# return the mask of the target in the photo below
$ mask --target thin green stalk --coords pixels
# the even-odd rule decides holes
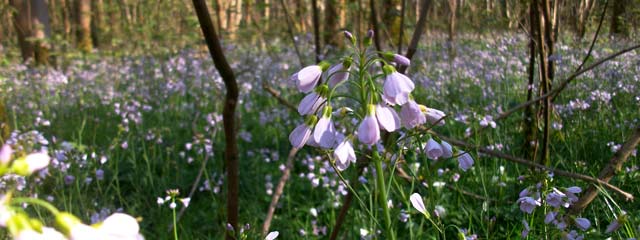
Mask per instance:
[[[173,209],[172,207],[173,223],[173,228],[174,240],[178,240],[177,227],[178,229],[177,225],[176,210],[175,206]],[[175,204],[175,198],[172,198],[172,203]]]
[[[374,147],[373,152],[373,161],[375,165],[376,169],[377,186],[377,190],[380,204],[383,210],[386,231],[385,233],[390,239],[395,240],[396,238],[395,234],[391,226],[391,219],[389,209],[387,205],[387,194],[384,176],[382,166],[382,160],[379,155],[376,147]]]

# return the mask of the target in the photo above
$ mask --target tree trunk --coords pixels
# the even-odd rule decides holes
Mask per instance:
[[[400,11],[397,7],[400,5],[398,0],[384,0],[383,2],[382,29],[384,31],[376,32],[376,34],[383,34],[385,31],[384,39],[389,39],[390,45],[397,46],[398,44],[396,36],[400,35],[399,34],[400,26]]]
[[[316,63],[318,63],[322,60],[321,53],[320,33],[319,12],[317,5],[317,0],[313,0],[311,1],[312,5],[312,11],[313,17],[312,15],[313,20],[314,36],[316,59]]]
[[[91,24],[92,25],[91,29],[91,33],[93,45],[97,48],[99,48],[101,44],[102,38],[101,36],[103,32],[102,21],[103,23],[103,0],[93,0],[92,3],[93,14]]]
[[[456,35],[455,29],[456,23],[457,1],[458,0],[448,0],[449,12],[448,36],[448,40],[450,60],[454,59],[456,55],[455,43]]]
[[[76,19],[78,28],[77,29],[77,38],[78,42],[77,47],[85,53],[89,53],[92,49],[91,28],[91,0],[77,0],[77,14]]]
[[[536,47],[536,41],[538,32],[537,21],[538,16],[536,2],[531,2],[529,10],[529,24],[530,28],[529,31],[530,35],[529,44],[529,61],[527,70],[528,80],[526,89],[527,101],[533,100],[533,94],[535,79],[534,77],[535,73]],[[523,144],[523,155],[525,159],[535,161],[536,145],[537,139],[537,115],[532,105],[528,105],[524,111],[523,131],[525,135],[525,141]]]
[[[34,46],[31,41],[26,40],[30,37],[31,32],[30,11],[30,4],[29,0],[11,0],[10,2],[11,6],[15,9],[14,18],[14,25],[17,35],[22,57],[24,62],[27,62],[34,58]]]
[[[204,36],[211,56],[215,66],[223,80],[226,91],[223,114],[223,120],[225,140],[225,152],[224,156],[227,176],[227,223],[231,225],[237,233],[239,230],[238,220],[239,204],[239,169],[237,137],[236,122],[235,111],[238,99],[238,87],[234,73],[227,61],[224,54],[205,2],[204,0],[193,0],[193,4]],[[237,239],[227,231],[226,238],[228,240]]]
[[[49,57],[50,44],[47,41],[51,34],[51,30],[49,12],[48,6],[45,0],[31,0],[31,23],[32,31],[31,35],[34,46],[35,60],[36,64],[41,65],[48,65],[49,63],[48,59]]]
[[[610,36],[628,37],[629,33],[625,21],[625,12],[627,7],[629,7],[629,0],[613,0],[613,10],[611,19],[610,32]]]
[[[342,38],[337,37],[339,29],[339,16],[338,12],[336,8],[337,7],[338,0],[325,0],[324,3],[325,3],[324,7],[325,9],[324,16],[325,20],[323,36],[324,40],[324,45],[327,46],[340,47],[340,43],[342,43]]]

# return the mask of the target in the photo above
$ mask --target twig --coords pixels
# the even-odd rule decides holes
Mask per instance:
[[[559,85],[559,86],[545,94],[536,98],[518,105],[506,111],[494,118],[494,122],[508,117],[519,110],[525,108],[525,107],[538,102],[543,99],[551,97],[552,99],[556,96],[573,80],[582,74],[593,69],[602,64],[608,61],[621,55],[634,50],[640,48],[640,44],[637,44],[619,51],[600,60],[596,62],[581,70],[577,70],[563,81]],[[484,130],[487,126],[477,129],[476,133]],[[474,135],[473,133],[465,138],[467,139]]]
[[[270,225],[274,215],[279,200],[282,195],[285,185],[289,178],[291,169],[293,166],[293,161],[295,156],[298,151],[298,148],[292,148],[289,153],[283,174],[280,179],[274,193],[273,194],[271,202],[268,209],[267,215],[263,224],[262,229],[262,236],[266,236],[269,231]]]
[[[609,182],[615,175],[615,174],[621,170],[622,166],[626,161],[631,153],[637,146],[640,142],[640,127],[637,127],[634,132],[634,133],[614,155],[609,161],[609,162],[601,171],[599,175],[599,179],[605,182]],[[594,200],[598,193],[598,190],[593,186],[589,186],[582,196],[577,202],[573,204],[569,211],[572,214],[579,214],[583,210]]]
[[[287,25],[287,31],[290,37],[300,64],[301,68],[305,66],[303,58],[299,50],[293,31],[293,25],[291,22],[290,16],[285,3],[284,4],[284,0],[280,0],[280,3],[282,7],[285,14],[286,21]]]
[[[623,196],[627,200],[633,200],[634,196],[607,182],[593,177],[581,174],[566,171],[557,169],[540,164],[521,158],[510,155],[500,152],[491,150],[468,143],[463,141],[450,138],[434,132],[430,130],[430,133],[434,134],[444,140],[456,146],[468,148],[475,149],[479,152],[495,157],[503,159],[519,164],[548,171],[555,174],[557,176],[562,176],[566,177],[596,184],[602,185]]]
[[[407,52],[405,55],[408,59],[412,59],[413,55],[416,53],[419,42],[421,36],[424,32],[426,27],[427,17],[428,11],[431,5],[431,0],[421,0],[420,15],[414,31],[412,37],[411,41],[408,47]],[[399,72],[404,74],[408,66],[401,66],[398,68],[398,72]]]
[[[278,100],[278,102],[290,109],[291,111],[296,112],[297,112],[297,108],[291,103],[285,99],[281,97],[281,94],[276,90],[271,87],[265,82],[262,85],[265,90]]]

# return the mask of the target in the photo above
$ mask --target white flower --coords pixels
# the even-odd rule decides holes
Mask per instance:
[[[420,212],[425,215],[427,214],[427,212],[423,202],[422,197],[419,193],[413,193],[410,197],[410,201],[413,207],[417,209]]]
[[[265,238],[265,240],[271,240],[275,239],[279,236],[279,232],[277,231],[272,231],[274,232],[270,232]]]

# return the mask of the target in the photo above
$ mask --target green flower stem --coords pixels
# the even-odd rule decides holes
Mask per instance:
[[[172,209],[173,219],[173,228],[174,240],[178,240],[177,228],[178,228],[177,224],[176,215],[176,211],[177,205],[176,207]],[[172,197],[172,203],[175,203],[175,197]]]
[[[26,203],[40,206],[46,209],[50,212],[55,215],[57,215],[60,213],[59,210],[50,203],[46,201],[40,199],[34,198],[14,198],[10,200],[13,201],[11,202],[18,204],[22,203]]]
[[[386,232],[385,233],[389,239],[395,240],[396,238],[395,234],[391,226],[391,219],[389,209],[387,205],[387,194],[384,176],[382,166],[382,160],[377,151],[377,147],[374,147],[372,152],[373,156],[373,161],[375,165],[376,169],[377,186],[379,202],[383,210],[385,225]]]

